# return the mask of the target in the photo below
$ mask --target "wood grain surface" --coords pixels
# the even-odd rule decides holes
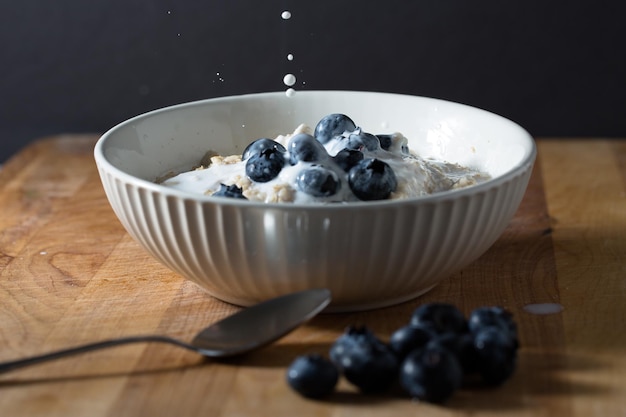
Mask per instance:
[[[569,139],[538,139],[539,156],[525,199],[506,232],[481,259],[418,299],[397,306],[359,313],[321,315],[275,344],[241,358],[215,362],[175,347],[152,343],[118,347],[0,374],[0,416],[303,416],[564,416],[626,416],[626,141]],[[13,157],[0,171],[0,361],[118,336],[159,332],[190,341],[195,332],[239,308],[216,300],[153,260],[128,236],[112,212],[101,187],[92,154],[96,135],[55,136],[32,144]],[[333,340],[350,324],[366,324],[384,339],[405,322],[418,305],[432,301],[455,302],[465,313],[480,305],[500,304],[512,311],[517,319],[522,343],[518,370],[510,381],[495,389],[463,388],[444,406],[415,402],[395,391],[380,396],[363,396],[342,379],[337,393],[322,402],[305,399],[292,392],[285,382],[285,370],[298,353],[326,353]],[[557,303],[564,307],[561,313],[542,315],[529,313],[524,308],[535,303]]]

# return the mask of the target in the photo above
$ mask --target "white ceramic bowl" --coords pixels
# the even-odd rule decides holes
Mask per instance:
[[[513,122],[483,110],[435,99],[384,93],[333,91],[302,91],[290,98],[282,92],[245,95],[206,100],[173,106],[141,115],[122,123],[105,133],[95,146],[95,158],[108,200],[125,229],[156,259],[221,300],[244,306],[287,292],[322,286],[332,290],[333,300],[329,311],[363,310],[396,304],[419,296],[451,274],[467,266],[485,252],[502,233],[516,211],[525,192],[536,154],[535,142],[525,130]],[[413,199],[328,205],[269,204],[188,194],[156,184],[153,180],[167,172],[190,169],[210,149],[226,154],[239,154],[253,139],[287,133],[303,122],[314,127],[318,120],[330,113],[346,113],[362,128],[373,133],[402,132],[409,140],[409,147],[419,154],[486,170],[494,179],[473,187]]]

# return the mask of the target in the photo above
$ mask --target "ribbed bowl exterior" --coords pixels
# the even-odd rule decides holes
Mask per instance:
[[[482,187],[441,194],[435,198],[403,200],[388,204],[368,204],[324,206],[242,204],[165,192],[163,188],[137,181],[97,160],[99,171],[107,197],[115,213],[130,235],[154,257],[180,275],[194,282],[219,299],[243,306],[292,291],[322,287],[331,289],[333,300],[329,311],[363,310],[391,305],[411,299],[429,290],[444,278],[468,265],[485,252],[500,236],[517,210],[529,181],[535,154],[513,173]]]
[[[288,292],[309,288],[329,288],[333,296],[332,310],[361,310],[395,304],[415,297],[431,289],[442,279],[468,265],[486,251],[502,233],[517,209],[525,190],[531,172],[530,168],[503,184],[472,195],[434,201],[423,204],[406,203],[356,211],[338,210],[329,215],[326,211],[265,210],[255,207],[229,206],[169,196],[121,181],[110,174],[101,172],[106,193],[116,214],[126,229],[151,255],[176,272],[198,284],[219,299],[240,305],[247,305]]]

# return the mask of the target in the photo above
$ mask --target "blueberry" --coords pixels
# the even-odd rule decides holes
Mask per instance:
[[[397,180],[394,172],[388,164],[378,159],[363,159],[349,171],[348,178],[349,185],[356,197],[362,200],[378,200],[387,199],[391,193],[397,186]]]
[[[348,326],[343,333],[333,344],[330,349],[330,358],[338,367],[344,360],[346,355],[348,355],[353,351],[360,347],[376,345],[383,349],[386,345],[381,340],[377,338],[369,328],[365,326]]]
[[[465,374],[471,374],[477,371],[477,362],[478,358],[474,346],[474,338],[472,334],[468,332],[464,333],[460,333],[446,332],[447,333],[438,334],[429,341],[428,346],[442,346],[455,354],[460,364],[462,369]]]
[[[442,403],[449,399],[452,395],[461,385],[463,377],[463,372],[456,356],[443,346],[428,346],[423,349],[416,350],[409,354],[402,364],[400,370],[400,384],[413,398],[434,403]]]
[[[346,172],[349,172],[351,168],[355,166],[359,162],[364,159],[364,155],[361,151],[348,149],[343,149],[336,154],[333,158],[336,164],[340,167]]]
[[[388,134],[378,134],[375,136],[379,139],[380,147],[385,150],[389,150],[392,144],[392,135]]]
[[[355,123],[347,116],[343,114],[329,114],[320,120],[316,126],[314,131],[314,135],[317,140],[323,144],[326,143],[335,137],[344,133],[345,132],[353,132],[356,128]]]
[[[339,179],[335,172],[321,166],[312,166],[309,168],[304,169],[296,176],[296,184],[299,189],[305,193],[315,197],[327,197],[336,194],[340,187]]]
[[[496,326],[509,333],[517,341],[517,326],[511,313],[503,308],[498,306],[490,306],[488,307],[480,307],[472,311],[469,316],[468,321],[469,328],[472,332],[476,332],[485,327],[492,326]]]
[[[330,349],[330,359],[340,370],[349,382],[356,386],[364,393],[374,393],[381,392],[387,389],[396,381],[398,372],[398,361],[395,355],[388,346],[374,336],[372,332],[366,327],[349,327],[344,334],[337,339]]]
[[[484,382],[489,385],[499,385],[506,381],[513,373],[516,367],[517,357],[517,345],[515,340],[511,337],[509,333],[498,327],[492,326],[488,326],[480,330],[474,334],[473,344],[477,359],[477,369]]]
[[[275,148],[267,148],[258,153],[254,153],[247,159],[245,169],[248,178],[256,182],[268,182],[277,176],[280,172],[285,164],[285,160],[284,153]]]
[[[293,389],[302,395],[311,398],[321,398],[330,395],[334,390],[339,378],[339,372],[333,363],[318,354],[309,354],[296,358],[289,367],[287,373],[287,382]]]
[[[226,197],[230,198],[247,199],[242,193],[242,189],[234,184],[230,185],[220,184],[220,188],[216,192],[212,194],[212,196],[219,197]]]
[[[242,154],[242,161],[247,159],[254,154],[258,154],[262,153],[265,149],[273,149],[281,153],[285,153],[286,151],[285,147],[281,144],[272,139],[266,138],[262,138],[254,141],[249,144],[244,150]]]
[[[423,347],[435,336],[428,328],[409,325],[407,325],[398,329],[391,335],[389,343],[390,347],[394,352],[398,358],[403,359],[412,351]]]
[[[299,161],[310,162],[320,161],[326,157],[329,157],[323,145],[312,136],[304,133],[300,133],[292,137],[287,145],[291,165],[296,165]]]
[[[387,151],[395,153],[405,154],[409,154],[408,141],[404,136],[398,133],[392,134],[378,134],[376,135],[379,140],[381,148]]]
[[[448,332],[457,333],[464,333],[467,329],[467,322],[464,315],[457,307],[452,304],[444,303],[429,303],[420,306],[412,314],[410,324],[417,326],[425,326],[432,329],[435,333],[444,333]]]
[[[380,147],[380,143],[378,138],[374,135],[369,133],[363,132],[360,129],[348,135],[347,139],[347,143],[346,147],[350,149],[362,151],[362,150],[373,151],[377,151]]]

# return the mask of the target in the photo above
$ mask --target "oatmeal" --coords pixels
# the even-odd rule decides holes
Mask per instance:
[[[363,131],[346,115],[332,114],[325,117],[312,129],[304,124],[297,127],[292,133],[279,136],[275,139],[263,138],[251,142],[241,155],[219,155],[209,151],[195,169],[165,179],[159,183],[166,186],[193,193],[226,197],[242,198],[269,203],[352,202],[417,197],[474,185],[490,178],[487,173],[456,164],[423,158],[410,151],[407,138],[400,133],[374,135]]]

